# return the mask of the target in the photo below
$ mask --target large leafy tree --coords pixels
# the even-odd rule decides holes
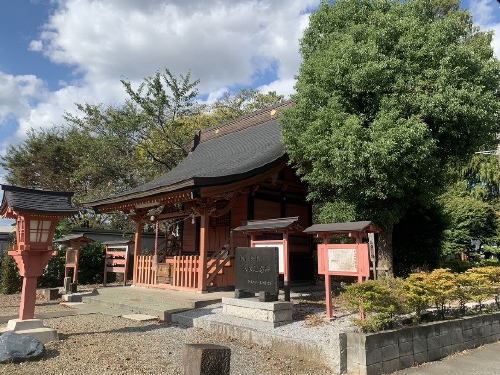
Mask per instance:
[[[442,256],[453,255],[467,254],[473,240],[479,241],[481,245],[486,243],[497,235],[498,229],[498,217],[494,207],[491,203],[480,200],[462,191],[462,193],[450,190],[440,198],[442,209],[446,222],[445,229],[443,233]]]
[[[339,0],[331,5],[325,2],[311,18],[300,45],[303,61],[296,85],[295,106],[287,111],[282,118],[285,144],[290,158],[311,189],[310,199],[328,203],[333,217],[338,216],[334,207],[342,207],[343,211],[352,213],[350,219],[371,219],[383,227],[379,247],[379,265],[392,271],[392,226],[399,221],[409,207],[431,202],[442,187],[444,165],[452,159],[464,159],[490,140],[493,134],[500,131],[498,90],[500,69],[491,47],[491,35],[474,27],[469,13],[459,9],[459,2],[450,0],[417,0],[401,2],[397,0]]]
[[[190,74],[175,76],[167,68],[164,73],[159,71],[152,76],[145,78],[138,88],[134,89],[129,81],[121,81],[129,97],[125,104],[117,108],[91,104],[77,104],[79,114],[66,113],[65,118],[68,122],[86,131],[104,136],[110,139],[125,139],[146,160],[150,162],[150,171],[153,176],[171,169],[189,153],[189,141],[195,130],[187,119],[194,117],[199,114],[202,108],[194,100],[198,93],[197,87],[199,80],[192,81]]]

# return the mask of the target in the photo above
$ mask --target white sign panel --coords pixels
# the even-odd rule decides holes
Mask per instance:
[[[268,244],[260,242],[257,244],[255,244],[255,247],[276,247],[278,248],[279,258],[279,273],[284,273],[284,248],[283,244],[276,244],[270,243]]]
[[[351,248],[343,249],[339,249],[336,248],[332,249],[328,249],[328,270],[331,272],[357,272],[357,262],[356,249]]]

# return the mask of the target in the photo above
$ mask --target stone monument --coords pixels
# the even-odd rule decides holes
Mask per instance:
[[[292,303],[278,301],[278,277],[279,273],[278,264],[278,247],[259,247],[245,248],[241,247],[235,249],[235,298],[222,298],[223,314],[234,316],[245,319],[256,320],[269,324],[274,327],[284,324],[292,320]],[[259,293],[259,298],[255,298],[255,293]]]

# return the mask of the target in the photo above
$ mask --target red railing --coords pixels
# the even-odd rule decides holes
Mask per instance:
[[[138,256],[137,259],[136,271],[137,273],[137,282],[136,280],[137,285],[147,286],[156,285],[156,271],[154,265],[154,256]]]

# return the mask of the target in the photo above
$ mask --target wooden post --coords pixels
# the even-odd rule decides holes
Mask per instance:
[[[285,301],[290,301],[290,287],[289,280],[290,282],[289,271],[289,258],[288,237],[288,232],[284,232],[283,235],[283,248],[284,276],[284,287]]]
[[[205,291],[207,286],[206,284],[207,280],[207,255],[209,244],[209,236],[208,232],[209,228],[209,218],[205,213],[201,215],[200,232],[200,252],[199,273],[198,278],[199,276],[198,286],[200,290]]]
[[[326,305],[326,310],[327,318],[331,318],[332,316],[332,307],[331,288],[331,282],[330,275],[326,274],[325,275],[325,285]]]
[[[136,222],[136,228],[134,250],[134,264],[133,281],[134,285],[136,285],[138,278],[138,256],[141,255],[142,251],[142,235],[143,223],[139,221],[140,222]]]
[[[33,319],[34,317],[36,298],[37,277],[24,277],[23,279],[22,288],[21,301],[19,313],[19,320]]]
[[[74,284],[78,284],[78,276],[79,262],[80,250],[81,244],[79,243],[78,242],[75,248],[75,265],[73,273],[73,282]]]

